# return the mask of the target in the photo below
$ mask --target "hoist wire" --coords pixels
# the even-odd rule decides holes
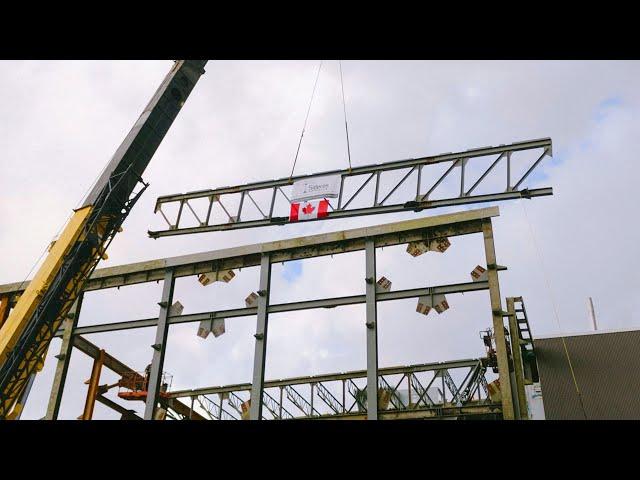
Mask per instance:
[[[343,108],[345,127],[346,138],[349,167],[350,172],[352,168],[351,162],[350,147],[347,118],[345,97],[343,75],[341,61],[340,59],[339,65],[341,85]]]
[[[581,392],[577,380],[565,338],[562,332],[557,306],[549,278],[545,266],[542,255],[542,252],[538,244],[524,204],[520,198],[518,201],[522,207],[525,219],[529,229],[530,236],[538,257],[538,261],[541,268],[542,274],[552,305],[556,322],[560,333],[564,351],[570,370],[571,375],[573,382],[584,418],[586,421],[588,419]]]
[[[317,72],[311,96],[306,114],[304,123],[293,163],[292,169],[290,175],[290,179],[292,178],[299,154],[303,137],[305,132],[310,111],[315,94],[318,81],[323,62],[320,61]]]

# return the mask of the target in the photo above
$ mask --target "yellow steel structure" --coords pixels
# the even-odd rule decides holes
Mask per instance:
[[[0,319],[0,419],[11,419],[19,417],[35,374],[42,369],[50,341],[83,288],[86,281],[100,259],[106,259],[106,249],[129,212],[146,186],[142,180],[141,176],[160,143],[204,70],[205,61],[193,60],[181,60],[176,62],[98,180],[82,206],[75,211],[57,241],[53,243],[46,258],[4,322]],[[4,297],[0,303],[0,317],[4,317],[9,299]],[[145,186],[136,194],[133,189],[141,183]]]
[[[81,236],[87,220],[92,210],[91,205],[75,211],[59,238],[53,245],[42,265],[10,313],[5,323],[0,330],[0,366],[4,362],[20,336],[23,332],[44,294],[60,268],[65,257]],[[7,417],[9,419],[14,418],[21,413],[23,406],[19,401],[19,397],[13,395],[4,400],[2,407],[4,411],[11,412]],[[44,364],[44,357],[24,358],[21,362],[33,364],[36,372],[40,371]],[[49,330],[40,334],[39,341],[51,341]],[[31,369],[23,368],[24,375],[19,379],[24,382]],[[71,303],[75,300],[77,294],[72,296]],[[74,289],[74,285],[68,285],[68,289]],[[63,316],[57,322],[61,323]],[[18,394],[23,393],[21,388]]]
[[[26,326],[26,319],[31,317],[44,293],[58,271],[65,257],[80,236],[86,221],[91,211],[91,207],[85,207],[75,212],[60,236],[51,249],[43,264],[27,287],[10,313],[6,322],[0,330],[0,364],[4,362],[9,352]]]

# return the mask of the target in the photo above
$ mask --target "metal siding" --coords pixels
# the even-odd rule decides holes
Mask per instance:
[[[640,419],[640,331],[626,331],[628,332],[602,333],[565,337],[566,342],[584,404],[587,420]],[[562,343],[562,338],[537,338],[535,344],[543,397],[546,420],[580,420],[584,418]]]

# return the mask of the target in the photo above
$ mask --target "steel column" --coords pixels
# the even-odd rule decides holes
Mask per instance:
[[[520,341],[519,329],[517,323],[514,300],[513,296],[506,299],[507,305],[507,310],[509,322],[509,327],[511,342],[512,356],[514,367],[514,371],[515,383],[519,408],[519,419],[524,420],[528,420],[528,412],[524,381],[524,374]]]
[[[163,368],[169,324],[169,310],[173,301],[173,295],[175,282],[173,270],[168,268],[165,272],[162,296],[156,332],[155,342],[152,348],[154,349],[150,376],[144,416],[145,421],[154,419],[154,412],[158,401],[162,378]]]
[[[377,393],[378,373],[378,353],[377,330],[376,268],[375,240],[371,239],[367,239],[365,243],[366,269],[366,321],[367,345],[367,419],[372,420],[378,420],[378,397]]]
[[[77,298],[66,317],[63,323],[63,334],[60,352],[56,357],[58,361],[55,372],[45,419],[50,420],[57,420],[71,356],[73,349],[73,334],[78,322],[81,307],[84,293],[80,293]]]
[[[497,264],[493,237],[492,224],[491,219],[482,219],[482,227],[487,267],[487,275],[489,286],[490,297],[499,373],[499,378],[502,401],[503,418],[506,420],[514,420],[514,409],[513,400],[511,392],[511,380],[509,374],[508,352],[507,352],[500,292],[499,285]]]
[[[81,418],[83,420],[90,420],[92,419],[96,398],[98,395],[98,390],[101,372],[104,360],[105,351],[100,349],[99,356],[94,361],[88,387],[87,395],[83,414]]]
[[[270,288],[271,267],[270,254],[263,254],[261,258],[260,279],[257,304],[257,322],[255,338],[255,346],[254,359],[253,378],[251,392],[250,420],[258,420],[262,419],[262,403],[264,383],[264,375],[266,355],[268,320],[269,292]]]
[[[16,420],[20,420],[21,416],[24,411],[25,406],[35,379],[36,373],[32,373],[29,378],[25,387],[10,417]],[[12,416],[15,415],[15,417]]]

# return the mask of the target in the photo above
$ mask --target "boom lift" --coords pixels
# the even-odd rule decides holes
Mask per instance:
[[[174,65],[108,164],[82,205],[74,213],[57,240],[50,249],[48,255],[0,329],[0,419],[18,418],[35,374],[41,369],[51,340],[101,258],[106,258],[106,250],[134,205],[148,186],[140,177],[205,69],[206,60],[178,60]]]

